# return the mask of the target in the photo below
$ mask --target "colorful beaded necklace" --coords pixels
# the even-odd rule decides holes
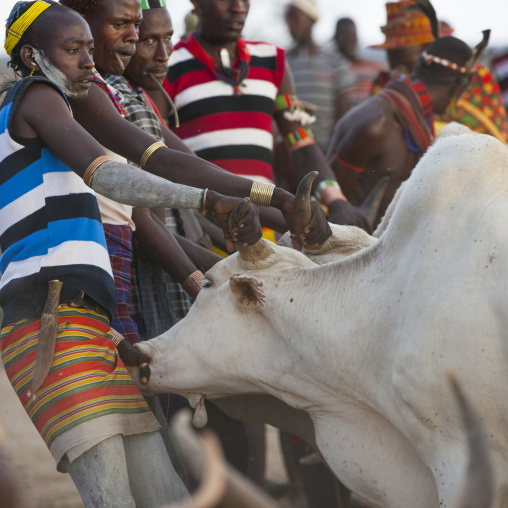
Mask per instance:
[[[101,76],[95,71],[93,77],[93,78],[96,83],[103,91],[107,93],[113,104],[117,110],[122,116],[126,116],[126,111],[122,105],[120,100],[117,94],[115,93],[107,82],[103,80]]]

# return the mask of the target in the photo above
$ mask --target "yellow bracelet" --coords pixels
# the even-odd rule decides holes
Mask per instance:
[[[85,172],[83,176],[83,180],[86,185],[90,187],[95,170],[101,165],[106,162],[111,161],[110,157],[105,156],[101,156],[92,161],[92,162],[88,167]]]
[[[269,207],[271,205],[271,201],[276,185],[262,182],[254,181],[251,188],[250,197],[251,202],[256,205]]]
[[[146,149],[141,158],[140,163],[140,167],[144,168],[148,160],[154,152],[161,148],[167,148],[166,145],[160,142],[156,142],[151,145]]]

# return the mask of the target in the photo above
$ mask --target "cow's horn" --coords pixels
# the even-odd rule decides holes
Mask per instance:
[[[363,211],[369,222],[369,224],[374,225],[376,217],[378,213],[381,202],[386,190],[389,181],[389,177],[385,176],[379,181],[367,197],[364,202],[361,206],[361,210]]]
[[[293,212],[293,221],[295,234],[299,238],[311,221],[312,214],[310,204],[310,195],[312,184],[319,172],[314,171],[307,174],[300,182],[295,196]]]
[[[274,252],[262,238],[256,244],[249,246],[244,246],[239,243],[235,244],[242,259],[248,261],[256,261],[265,259],[271,255]],[[250,203],[250,198],[243,198],[237,206],[232,211],[229,218],[229,227],[230,231],[245,217],[248,211]]]

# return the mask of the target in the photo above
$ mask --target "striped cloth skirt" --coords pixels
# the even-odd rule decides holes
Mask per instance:
[[[103,440],[117,434],[129,435],[158,430],[160,427],[118,355],[115,345],[111,341],[111,329],[107,318],[90,310],[73,308],[61,304],[59,311],[59,325],[53,363],[49,375],[37,393],[32,393],[31,384],[40,328],[40,318],[24,319],[2,328],[0,338],[1,354],[7,375],[23,406],[53,455],[58,466],[62,457],[67,454],[70,462]]]

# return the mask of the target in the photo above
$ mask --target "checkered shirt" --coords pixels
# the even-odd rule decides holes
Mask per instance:
[[[185,317],[190,308],[192,301],[180,284],[176,282],[164,271],[137,257],[137,261],[133,266],[133,291],[131,295],[130,306],[134,316],[142,315],[146,330],[139,330],[142,339],[147,340],[165,331],[165,327],[171,322],[175,322]],[[125,118],[136,125],[159,141],[164,141],[160,120],[147,99],[143,90],[135,87],[123,76],[106,75],[106,81],[116,89],[122,96],[122,104],[126,111]],[[166,225],[171,232],[178,234],[184,233],[183,226],[177,210],[166,209]],[[161,276],[164,281],[174,315],[170,317],[168,307],[164,301],[164,293],[161,289]]]

